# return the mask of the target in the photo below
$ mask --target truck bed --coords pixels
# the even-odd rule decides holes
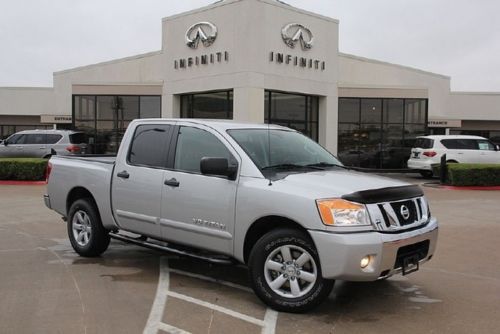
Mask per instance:
[[[75,155],[73,156],[57,156],[57,158],[69,159],[76,160],[80,160],[88,162],[95,162],[107,164],[114,164],[116,160],[116,155],[85,155],[77,156],[79,155]]]

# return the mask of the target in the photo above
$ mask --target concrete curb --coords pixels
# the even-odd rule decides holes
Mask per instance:
[[[45,185],[47,184],[46,181],[12,181],[0,180],[0,186],[3,185]]]

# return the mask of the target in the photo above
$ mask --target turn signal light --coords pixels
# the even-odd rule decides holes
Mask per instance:
[[[429,151],[427,152],[423,152],[423,155],[429,157],[435,157],[437,154],[438,153],[433,151]]]

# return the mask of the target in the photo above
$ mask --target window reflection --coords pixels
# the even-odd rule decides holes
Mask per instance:
[[[181,118],[187,118],[214,119],[233,119],[233,91],[220,91],[218,92],[212,92],[192,94],[181,95]]]
[[[73,117],[75,129],[86,133],[89,139],[89,151],[96,154],[113,154],[117,152],[126,129],[132,120],[139,118],[157,118],[161,117],[161,96],[83,96],[75,95],[73,98]]]
[[[409,99],[339,98],[339,158],[346,165],[368,168],[385,168],[390,169],[405,168],[412,147],[416,137],[427,133],[427,99]]]
[[[285,126],[296,130],[306,135],[312,139],[318,142],[318,134],[319,100],[318,96],[299,95],[269,91],[265,91],[265,122],[273,124]]]

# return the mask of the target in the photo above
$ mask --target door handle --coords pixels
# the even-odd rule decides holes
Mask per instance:
[[[167,180],[163,183],[168,186],[175,187],[179,187],[180,185],[180,184],[175,178],[171,178],[173,179]]]
[[[117,177],[124,179],[128,179],[130,176],[130,175],[127,171],[123,171],[119,173],[118,172]]]
[[[41,147],[38,149],[42,150],[46,149],[46,147]]]

